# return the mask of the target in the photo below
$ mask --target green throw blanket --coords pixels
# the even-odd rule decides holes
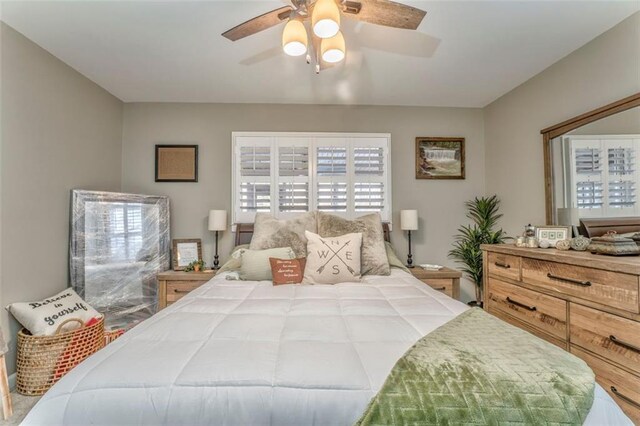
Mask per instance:
[[[379,393],[373,398],[357,425],[479,425],[483,424],[582,425],[593,403],[594,387],[594,374],[583,361],[556,347],[500,320],[479,309],[471,309],[418,341],[395,365]]]

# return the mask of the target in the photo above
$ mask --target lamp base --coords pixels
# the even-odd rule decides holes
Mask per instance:
[[[404,265],[408,268],[411,269],[415,268],[415,265]]]

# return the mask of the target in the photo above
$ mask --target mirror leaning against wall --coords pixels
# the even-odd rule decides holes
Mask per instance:
[[[578,226],[580,220],[590,219],[615,220],[622,218],[640,218],[640,202],[637,195],[640,190],[640,93],[545,129],[542,131],[545,147],[545,178],[547,223]]]

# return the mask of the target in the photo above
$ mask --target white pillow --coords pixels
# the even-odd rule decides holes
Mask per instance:
[[[68,319],[73,318],[81,320],[84,324],[92,318],[101,316],[102,315],[90,306],[72,289],[68,288],[60,293],[40,301],[34,302],[14,303],[7,306],[6,309],[33,335],[44,335],[49,336],[55,334],[60,324]],[[81,327],[80,323],[74,321],[65,325],[61,331],[62,332],[70,331]]]
[[[304,274],[303,284],[334,284],[344,282],[359,282],[361,278],[361,257],[362,233],[353,233],[335,237],[322,237],[306,230],[305,235],[307,239],[307,259]]]

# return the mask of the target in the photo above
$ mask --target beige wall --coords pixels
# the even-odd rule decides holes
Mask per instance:
[[[572,135],[619,135],[640,134],[640,107],[636,107],[629,110],[621,112],[591,123],[569,132]]]
[[[68,249],[69,193],[72,188],[111,190],[120,190],[121,174],[121,137],[123,104],[116,98],[3,23],[0,27],[2,56],[1,73],[2,94],[1,99],[1,151],[0,178],[2,195],[1,236],[2,265],[0,271],[0,300],[4,306],[10,302],[36,300],[62,290],[68,285]],[[6,336],[10,327],[11,349],[8,365],[12,371],[17,323],[2,308],[0,318]]]
[[[231,132],[236,131],[325,131],[348,132],[383,132],[392,134],[393,221],[398,224],[399,210],[414,208],[420,211],[420,230],[415,234],[414,259],[419,263],[437,263],[455,266],[447,257],[456,228],[462,223],[467,223],[463,203],[470,198],[484,194],[484,134],[482,110],[476,109],[399,107],[363,107],[219,104],[125,104],[123,140],[123,191],[171,196],[172,238],[203,238],[205,260],[211,265],[213,250],[213,236],[206,228],[206,218],[209,209],[231,209]],[[455,181],[428,181],[415,179],[414,153],[416,136],[459,136],[466,137],[467,179]],[[199,183],[154,183],[154,145],[159,143],[199,144]],[[406,238],[395,225],[391,239],[403,259],[406,254]],[[221,241],[221,258],[226,258],[232,246],[232,234],[226,231]],[[463,300],[473,299],[473,287],[467,283],[463,289]]]
[[[504,225],[506,230],[512,234],[521,233],[526,223],[543,224],[545,220],[542,143],[541,129],[628,96],[640,91],[640,13],[636,13],[618,25],[577,50],[485,108],[486,174],[486,193],[497,193],[503,201]]]

